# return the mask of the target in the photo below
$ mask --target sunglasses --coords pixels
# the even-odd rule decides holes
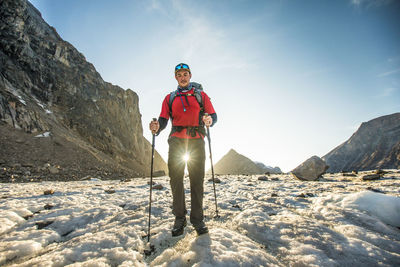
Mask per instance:
[[[186,64],[180,63],[182,64],[180,64],[175,67],[175,71],[181,70],[182,69],[186,69],[190,71],[190,69],[188,65]]]

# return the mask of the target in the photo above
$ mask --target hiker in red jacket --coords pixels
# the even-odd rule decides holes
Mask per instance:
[[[210,99],[202,89],[201,85],[190,81],[192,76],[190,68],[187,64],[181,63],[175,67],[175,77],[178,83],[177,90],[167,95],[162,104],[162,109],[158,121],[152,121],[150,124],[150,130],[158,135],[167,125],[169,118],[171,118],[172,124],[172,129],[168,141],[169,145],[168,162],[168,167],[173,198],[173,207],[172,211],[175,216],[175,222],[172,231],[172,236],[178,236],[183,234],[186,224],[186,216],[187,212],[185,204],[184,186],[183,183],[185,164],[185,154],[189,158],[187,161],[187,166],[190,179],[191,203],[190,221],[194,227],[198,235],[208,233],[208,229],[204,222],[203,209],[203,186],[205,170],[205,145],[204,138],[206,134],[204,126],[213,126],[217,120],[217,116],[211,103]]]

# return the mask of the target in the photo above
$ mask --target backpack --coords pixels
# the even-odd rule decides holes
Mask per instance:
[[[194,93],[192,94],[187,94],[187,96],[195,96],[198,103],[199,103],[200,107],[200,113],[199,115],[201,119],[204,114],[204,110],[203,101],[201,93],[203,90],[203,88],[201,84],[195,82],[191,82],[190,85],[193,89],[194,87]],[[170,117],[172,120],[172,104],[174,100],[178,94],[178,90],[176,90],[172,92],[171,91],[170,96],[169,103]],[[202,122],[202,120],[199,121]]]

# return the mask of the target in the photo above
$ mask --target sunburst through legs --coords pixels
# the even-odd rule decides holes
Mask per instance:
[[[190,156],[187,152],[186,154],[184,154],[182,158],[185,163],[188,163],[189,159],[190,161]]]

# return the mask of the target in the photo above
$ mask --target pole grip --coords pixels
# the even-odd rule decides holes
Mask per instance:
[[[209,116],[209,114],[208,113],[204,113],[204,116]],[[206,126],[207,130],[209,129],[209,126]]]
[[[157,118],[152,118],[152,121],[155,122],[157,121]],[[153,132],[152,130],[152,135],[155,136],[156,132]]]

